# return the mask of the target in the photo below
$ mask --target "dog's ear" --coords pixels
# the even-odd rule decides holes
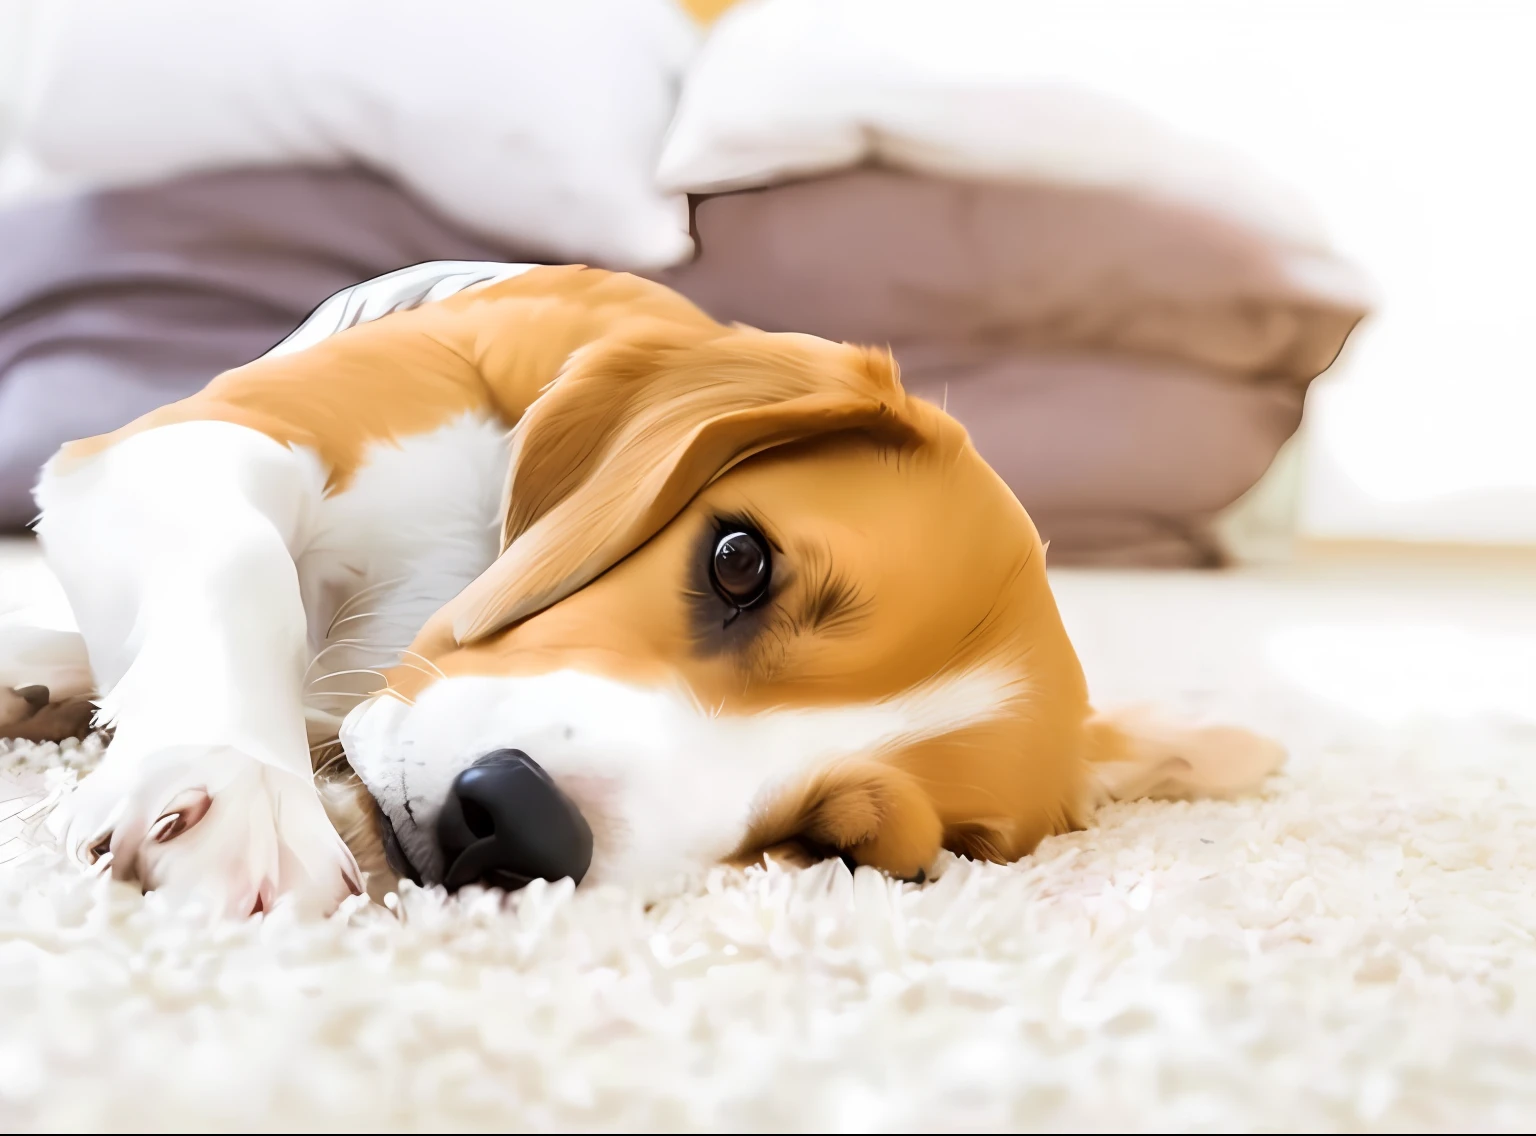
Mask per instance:
[[[436,631],[466,645],[534,614],[580,589],[660,531],[707,484],[746,458],[776,446],[832,432],[861,429],[907,440],[912,433],[896,368],[889,354],[803,336],[724,327],[687,327],[658,321],[588,346],[573,355],[559,377],[529,409],[515,431],[501,557],[438,615]]]
[[[1094,714],[1085,725],[1093,784],[1100,800],[1230,798],[1255,791],[1265,778],[1283,764],[1286,752],[1280,744],[1238,727],[1187,724],[1149,707],[1138,706]]]

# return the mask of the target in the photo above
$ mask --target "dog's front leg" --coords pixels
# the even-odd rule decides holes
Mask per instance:
[[[89,861],[110,854],[113,875],[154,887],[201,893],[234,915],[267,909],[280,895],[293,894],[326,910],[361,887],[355,862],[327,818],[313,783],[301,701],[307,649],[306,620],[295,563],[322,489],[314,461],[257,431],[225,422],[189,422],[137,433],[86,459],[66,452],[46,470],[38,491],[43,547],[74,608],[98,683],[104,720],[116,728],[102,765],[62,807],[59,821],[67,849]]]

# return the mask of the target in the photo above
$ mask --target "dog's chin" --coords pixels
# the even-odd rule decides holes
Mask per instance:
[[[421,886],[425,876],[404,851],[392,823],[376,799],[349,768],[339,771],[334,768],[316,780],[327,814],[366,876],[368,894],[377,902],[382,902],[384,896],[397,889],[400,879],[407,879]]]
[[[389,869],[398,879],[408,879],[419,886],[424,882],[423,874],[411,861],[403,849],[392,823],[378,802],[370,795],[382,854]]]

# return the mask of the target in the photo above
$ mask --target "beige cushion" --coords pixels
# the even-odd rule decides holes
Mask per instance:
[[[1208,527],[1212,516],[1251,487],[1298,424],[1307,383],[1330,364],[1367,308],[1364,284],[1347,264],[1323,254],[1292,248],[1213,216],[1119,192],[954,180],[879,169],[866,170],[699,199],[695,204],[696,260],[658,275],[722,319],[893,347],[909,389],[946,403],[1036,518],[1057,562],[1208,563],[1220,556]]]

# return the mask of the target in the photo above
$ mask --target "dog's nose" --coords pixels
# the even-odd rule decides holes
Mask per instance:
[[[592,832],[580,812],[537,763],[519,750],[503,749],[484,756],[455,778],[437,823],[437,838],[448,868],[443,882],[450,891],[474,883],[515,891],[537,878],[556,880],[568,877],[579,883],[590,865],[593,848]]]

